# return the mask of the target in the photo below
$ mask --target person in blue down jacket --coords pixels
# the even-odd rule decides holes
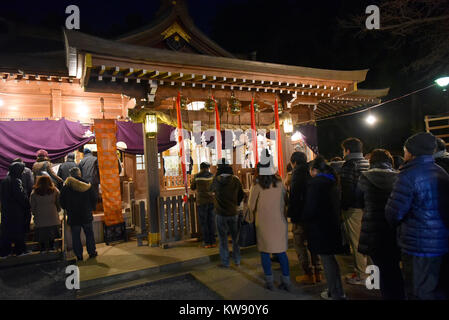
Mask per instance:
[[[398,244],[402,252],[403,271],[406,291],[409,299],[420,299],[424,300],[445,299],[438,286],[443,256],[448,252],[449,222],[449,176],[442,168],[435,164],[433,154],[436,147],[436,139],[431,133],[419,133],[410,137],[406,142],[404,148],[404,158],[406,163],[403,165],[386,206],[386,219],[393,226],[398,226]]]

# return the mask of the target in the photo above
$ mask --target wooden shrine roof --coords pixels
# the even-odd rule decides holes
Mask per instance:
[[[199,29],[195,25],[189,14],[187,6],[183,0],[171,1],[162,1],[160,12],[152,23],[130,33],[120,36],[117,40],[121,42],[149,47],[166,49],[184,52],[189,52],[209,55],[213,56],[234,57],[234,55],[225,50],[207,36]]]
[[[94,54],[98,57],[121,58],[127,58],[141,64],[150,63],[165,65],[167,70],[172,66],[176,66],[188,69],[189,66],[193,67],[202,68],[205,72],[209,69],[221,70],[225,73],[239,72],[248,76],[246,80],[256,80],[257,76],[267,75],[271,75],[280,80],[305,80],[309,79],[314,82],[342,82],[342,88],[344,83],[351,84],[364,81],[367,73],[369,69],[362,70],[348,71],[321,69],[305,67],[293,66],[223,57],[219,57],[171,51],[127,44],[116,41],[104,39],[79,32],[71,30],[65,30],[66,46],[66,50],[76,49],[78,53],[84,52]],[[225,80],[232,81],[232,77]],[[164,79],[170,80],[170,76]],[[294,82],[290,83],[293,87]]]
[[[253,95],[265,105],[273,105],[275,97],[280,97],[294,114],[296,105],[313,109],[313,119],[319,119],[357,107],[380,102],[380,98],[388,93],[388,89],[375,90],[357,89],[357,84],[364,81],[368,70],[349,71],[320,69],[269,63],[172,51],[134,45],[116,41],[103,39],[75,31],[65,29],[66,48],[70,75],[79,77],[87,91],[119,92],[127,94],[129,88],[144,90],[157,92],[154,105],[159,108],[172,109],[172,100],[178,90],[182,90],[184,95],[194,101],[207,99],[211,92],[214,96],[222,99],[229,98],[232,90],[236,97],[244,103],[250,101]],[[130,94],[139,98],[138,94]]]

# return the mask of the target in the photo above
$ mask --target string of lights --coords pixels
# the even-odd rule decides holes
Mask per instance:
[[[373,109],[392,102],[402,99],[406,97],[414,94],[432,87],[436,86],[435,82],[434,84],[428,86],[414,91],[406,94],[399,97],[394,98],[390,100],[386,101],[380,103],[361,110],[359,110],[352,112],[338,115],[316,120],[317,122],[320,121],[329,120],[333,119],[352,115],[369,111]]]

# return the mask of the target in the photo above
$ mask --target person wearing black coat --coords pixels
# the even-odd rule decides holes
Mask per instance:
[[[306,235],[302,221],[302,214],[306,196],[307,186],[310,179],[309,167],[305,153],[296,151],[292,155],[290,160],[293,166],[288,203],[287,216],[291,219],[292,225],[292,231],[294,238],[294,247],[298,257],[298,259],[305,274],[296,277],[296,282],[303,284],[314,284],[321,281],[321,277],[322,265],[319,256],[310,252],[307,247],[307,240]]]
[[[364,211],[358,249],[360,253],[370,256],[374,264],[379,268],[380,274],[380,289],[383,299],[388,300],[401,300],[405,299],[404,283],[400,267],[400,250],[396,242],[396,230],[389,225],[385,216],[385,207],[392,190],[398,174],[393,168],[393,159],[391,155],[387,150],[380,149],[376,149],[372,151],[370,159],[370,169],[361,174],[358,184],[358,192]]]
[[[75,153],[69,153],[67,156],[66,162],[65,162],[59,166],[59,168],[57,174],[63,181],[66,181],[67,178],[70,177],[70,169],[74,167],[77,167],[77,164],[75,162]]]
[[[73,250],[79,261],[83,261],[83,248],[80,237],[81,229],[84,231],[86,238],[86,245],[89,256],[93,257],[97,256],[92,223],[93,219],[92,211],[95,209],[97,200],[95,192],[90,183],[81,178],[81,173],[79,168],[75,167],[70,170],[71,177],[67,178],[61,191],[60,198],[60,204],[62,208],[66,210],[68,218],[67,224],[71,226]]]
[[[30,205],[28,197],[22,186],[21,178],[25,165],[19,162],[13,162],[10,166],[8,175],[1,183],[1,193],[0,197],[2,210],[1,221],[0,256],[4,258],[12,253],[18,256],[28,253],[26,249],[25,240],[26,233],[29,229],[29,222],[31,218]],[[11,248],[14,242],[14,249]]]
[[[24,164],[25,165],[24,170],[22,174],[21,180],[22,182],[22,186],[26,193],[28,197],[30,197],[34,184],[34,176],[32,170],[27,167],[21,158],[17,158],[12,161],[14,162],[19,162]]]
[[[100,181],[98,163],[97,157],[93,155],[90,149],[86,148],[83,150],[84,155],[83,159],[79,162],[78,166],[81,171],[81,174],[84,180],[85,180],[91,184],[93,189],[95,192],[97,199],[99,196],[99,187]]]
[[[365,285],[367,261],[366,257],[357,251],[359,241],[363,212],[361,205],[358,201],[356,193],[357,185],[361,172],[366,171],[369,167],[369,162],[363,157],[363,142],[356,138],[349,138],[343,141],[341,145],[345,161],[339,172],[341,187],[341,203],[343,222],[346,237],[352,250],[354,262],[354,272],[345,276],[346,283],[354,285]]]
[[[323,157],[319,156],[311,163],[311,179],[308,184],[306,199],[302,215],[302,219],[304,222],[309,248],[312,254],[319,255],[324,267],[324,273],[327,280],[328,290],[321,294],[321,298],[339,300],[346,299],[343,288],[341,278],[340,269],[334,255],[343,253],[342,237],[340,225],[340,192],[337,174],[333,168],[327,165]]]

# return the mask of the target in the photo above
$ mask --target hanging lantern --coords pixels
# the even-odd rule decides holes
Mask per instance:
[[[205,106],[204,108],[206,112],[214,112],[215,110],[215,100],[210,98],[208,98],[205,102]]]
[[[149,138],[153,138],[156,136],[157,132],[157,115],[153,113],[150,113],[145,115],[145,120],[144,125],[146,136]]]
[[[291,135],[293,131],[293,124],[292,119],[290,113],[289,115],[288,113],[283,122],[284,131],[286,135]]]
[[[182,110],[186,110],[187,108],[188,103],[189,105],[189,100],[185,97],[183,95],[180,99],[180,106]]]
[[[236,115],[240,113],[241,109],[241,102],[233,96],[235,95],[233,94],[232,93],[231,98],[228,102],[228,110],[231,114]]]
[[[260,106],[258,102],[254,102],[253,106],[254,104],[254,111],[255,113],[259,113],[260,111]]]

